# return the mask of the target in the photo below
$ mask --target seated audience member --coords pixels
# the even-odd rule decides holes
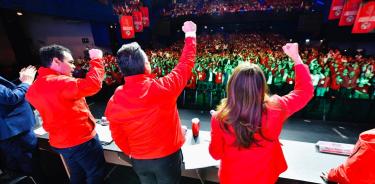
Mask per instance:
[[[221,160],[219,172],[220,184],[244,184],[253,183],[272,184],[276,182],[280,174],[288,168],[280,145],[279,138],[285,120],[294,113],[304,107],[313,96],[314,90],[310,73],[308,67],[302,63],[302,60],[298,52],[298,43],[289,43],[282,47],[285,53],[294,61],[295,79],[295,85],[294,90],[287,95],[281,97],[277,95],[267,96],[267,86],[265,77],[262,71],[258,65],[247,63],[237,66],[234,71],[228,82],[227,91],[228,97],[223,99],[211,121],[211,141],[209,147],[209,152],[214,159]]]

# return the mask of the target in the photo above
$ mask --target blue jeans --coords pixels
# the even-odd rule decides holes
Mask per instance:
[[[105,166],[105,162],[103,150],[99,140],[97,136],[92,139],[86,142],[79,145],[73,147],[60,149],[61,148],[52,148],[53,150],[62,155],[65,161],[68,166],[70,174],[70,184],[85,184],[83,183],[91,184],[99,184],[104,183]]]
[[[179,184],[181,177],[181,173],[182,155],[181,150],[179,150],[172,154],[162,158],[154,159],[131,159],[134,170],[138,176],[142,184]]]

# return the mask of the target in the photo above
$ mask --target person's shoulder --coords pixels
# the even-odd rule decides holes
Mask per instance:
[[[275,94],[271,96],[265,101],[265,105],[267,109],[280,110],[283,108],[282,103],[282,97],[276,94]]]

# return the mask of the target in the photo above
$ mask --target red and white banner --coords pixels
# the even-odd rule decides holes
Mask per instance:
[[[120,21],[121,34],[122,38],[127,39],[129,39],[134,38],[135,34],[135,31],[133,25],[133,17],[131,16],[121,16]]]
[[[143,30],[142,15],[143,14],[139,11],[134,11],[133,13],[133,17],[135,32],[142,32]]]
[[[145,27],[149,27],[150,22],[149,17],[149,12],[148,7],[141,7],[140,9],[142,13],[142,19],[144,28]]]
[[[375,32],[375,1],[368,1],[362,3],[357,15],[353,28],[352,33],[366,33]]]
[[[339,25],[340,26],[348,26],[353,25],[357,14],[361,4],[362,0],[347,0],[345,4],[340,18]]]
[[[345,0],[332,0],[332,2],[329,15],[328,19],[330,20],[339,19],[340,17],[344,6]]]

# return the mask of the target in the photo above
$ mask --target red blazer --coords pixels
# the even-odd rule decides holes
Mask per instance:
[[[334,169],[331,169],[328,175],[328,180],[334,182],[341,184],[375,184],[375,171],[374,167],[375,159],[375,129],[371,129],[360,134],[359,138],[352,153],[346,161],[346,162]]]
[[[181,148],[185,140],[181,130],[181,125],[176,104],[177,99],[190,78],[194,64],[196,53],[196,39],[191,37],[185,38],[185,45],[179,62],[173,70],[167,75],[158,79],[154,79],[149,75],[143,74],[125,77],[125,85],[118,87],[108,103],[105,111],[105,115],[109,121],[110,128],[112,136],[115,142],[124,153],[137,159],[152,159],[164,157],[173,153]]]
[[[262,117],[262,124],[261,130],[266,139],[260,136],[259,132],[255,134],[255,138],[260,141],[261,147],[254,145],[249,148],[239,148],[232,145],[235,141],[235,136],[224,131],[220,126],[220,122],[216,119],[216,115],[212,116],[211,127],[211,142],[209,146],[209,152],[214,159],[221,160],[219,172],[220,184],[240,184],[259,183],[263,184],[274,183],[277,181],[279,175],[287,169],[287,165],[284,157],[279,139],[283,124],[288,117],[305,106],[312,97],[314,90],[308,66],[300,64],[295,66],[295,85],[294,90],[287,95],[281,97],[276,95],[269,98],[266,103],[266,107]],[[232,126],[229,131],[234,132]]]
[[[57,72],[48,68],[41,67],[38,71],[38,76],[36,80],[29,89],[26,95],[27,100],[39,111],[43,122],[43,127],[49,134],[49,141],[52,146],[58,148],[66,148],[75,146],[85,142],[93,138],[96,134],[94,129],[95,125],[95,119],[92,115],[84,97],[96,94],[101,88],[104,77],[104,67],[99,59],[90,61],[90,68],[84,79],[79,79],[57,73]]]

